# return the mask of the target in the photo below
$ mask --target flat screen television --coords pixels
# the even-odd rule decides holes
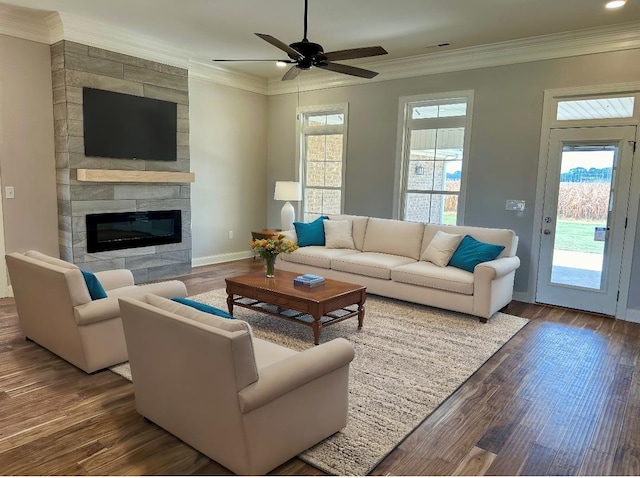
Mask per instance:
[[[90,88],[83,88],[83,115],[85,156],[168,161],[177,161],[177,103]]]

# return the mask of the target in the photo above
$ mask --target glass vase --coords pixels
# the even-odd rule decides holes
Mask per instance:
[[[275,265],[277,254],[269,254],[265,259],[266,272],[266,276],[267,278],[271,278],[275,277]]]

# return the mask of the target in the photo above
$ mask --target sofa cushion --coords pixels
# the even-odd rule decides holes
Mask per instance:
[[[234,317],[225,311],[216,307],[196,301],[180,297],[171,298],[172,301],[188,306],[200,311],[225,318],[230,319],[235,319]]]
[[[474,277],[472,273],[452,267],[439,267],[432,263],[424,261],[420,261],[411,264],[400,266],[392,270],[391,277],[394,281],[398,282],[411,284],[468,295],[472,295],[474,290]],[[430,293],[425,289],[425,294]]]
[[[107,297],[107,294],[104,288],[96,276],[92,272],[81,270],[84,279],[91,298],[93,300],[102,299]]]
[[[470,226],[444,225],[437,224],[425,224],[424,236],[423,240],[422,249],[424,251],[435,235],[438,230],[452,234],[471,235],[476,239],[483,242],[506,246],[498,257],[510,257],[516,254],[518,242],[518,238],[513,230],[507,229],[490,228]]]
[[[463,236],[459,234],[450,234],[442,231],[438,231],[421,256],[421,260],[431,262],[440,267],[445,267],[457,248]]]
[[[325,242],[324,227],[323,223],[324,219],[328,219],[328,216],[321,216],[314,221],[307,223],[297,222],[293,222],[297,238],[297,245],[300,247],[305,247],[314,245],[317,246],[324,246]]]
[[[365,216],[347,215],[329,215],[329,220],[350,220],[352,223],[352,233],[354,241],[355,248],[361,251],[363,250],[363,248],[366,230],[369,218]]]
[[[472,272],[478,264],[496,259],[506,246],[484,243],[474,239],[471,235],[466,235],[462,240],[449,262],[450,265],[467,271]]]
[[[331,269],[334,270],[383,279],[391,279],[391,270],[399,266],[416,262],[415,260],[402,256],[373,252],[363,252],[358,254],[346,255],[337,257],[331,260]]]
[[[331,269],[331,259],[338,257],[353,254],[359,254],[362,252],[352,249],[328,249],[322,246],[308,246],[287,254],[280,254],[279,258],[284,261],[312,266],[327,269]]]
[[[418,260],[420,256],[424,232],[424,223],[375,218],[370,218],[368,222],[363,249],[364,252],[376,252],[406,257]]]
[[[335,249],[355,249],[352,233],[352,222],[348,220],[324,220],[325,242],[325,247]]]

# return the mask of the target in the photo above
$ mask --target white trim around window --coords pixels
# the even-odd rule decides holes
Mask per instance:
[[[344,210],[346,163],[348,116],[348,104],[339,104],[310,106],[297,108],[297,127],[298,175],[302,183],[303,197],[301,208],[303,221],[308,221],[325,214],[341,214]],[[339,171],[339,181],[334,178],[332,181],[324,180],[321,184],[311,178],[309,167],[313,164],[320,169],[329,167],[329,163],[336,164],[335,158],[331,161],[310,161],[308,157],[308,143],[311,138],[321,136],[327,137],[341,135],[341,153]],[[326,209],[331,201],[323,201],[323,206],[312,205],[309,198],[312,191],[323,196],[335,196],[336,190],[339,195],[338,204],[332,204],[330,208]],[[324,115],[327,121],[323,124],[309,124],[309,118],[317,117],[321,119]],[[331,123],[332,117],[339,120]]]
[[[456,224],[464,224],[464,218],[467,177],[466,171],[468,163],[471,135],[471,122],[473,114],[473,103],[474,93],[472,89],[463,91],[447,92],[401,97],[399,99],[397,141],[394,186],[394,203],[393,208],[394,218],[403,219],[405,215],[405,202],[407,197],[409,176],[410,146],[412,131],[431,129],[464,129],[460,157],[455,159],[460,163],[460,190],[456,193],[447,193],[444,189],[431,191],[435,194],[444,193],[443,196],[457,196],[457,205]],[[413,118],[412,112],[417,106],[432,107],[444,107],[462,104],[466,104],[466,110],[458,114],[454,111],[443,115],[438,113],[434,115],[426,114],[425,118]]]

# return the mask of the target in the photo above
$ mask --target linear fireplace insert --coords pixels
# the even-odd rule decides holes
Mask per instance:
[[[87,251],[91,253],[173,243],[181,243],[182,236],[181,210],[171,210],[167,211],[144,211],[117,213],[89,214],[86,217],[87,241]]]

